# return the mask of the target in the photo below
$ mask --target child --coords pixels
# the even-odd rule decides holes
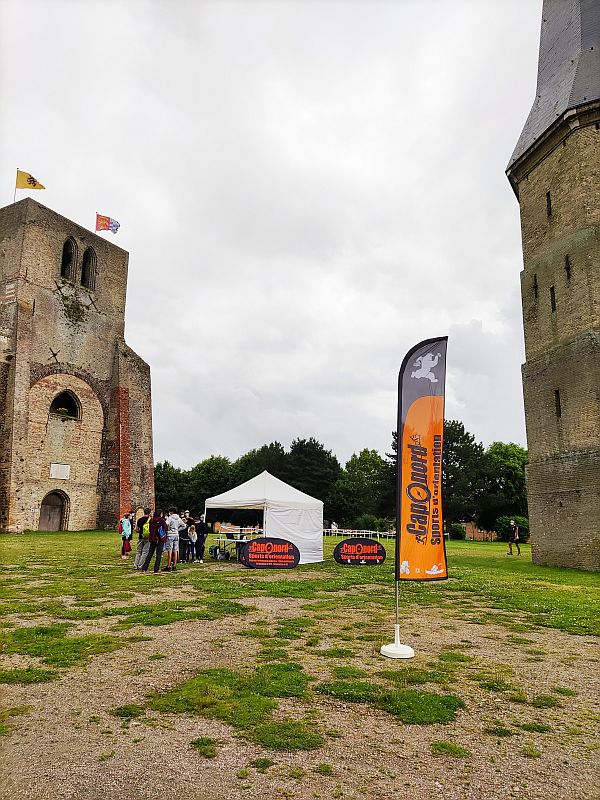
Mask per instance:
[[[197,563],[197,559],[195,555],[196,545],[197,539],[198,537],[196,531],[195,524],[191,524],[188,529],[188,535],[190,542],[189,551],[190,555],[190,559],[193,563]]]
[[[125,514],[119,524],[119,532],[121,535],[122,544],[121,551],[121,555],[122,559],[127,559],[128,555],[127,555],[131,550],[131,544],[130,544],[133,534],[131,520],[132,514]]]

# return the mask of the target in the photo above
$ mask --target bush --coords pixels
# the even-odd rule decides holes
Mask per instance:
[[[497,518],[492,529],[498,534],[498,540],[507,542],[510,536],[511,530],[510,522],[513,520],[519,528],[519,542],[524,543],[528,541],[529,537],[529,523],[527,517],[519,516],[512,516],[504,515]]]
[[[358,530],[377,530],[377,516],[370,514],[362,514],[354,520],[354,528]]]
[[[395,525],[394,521],[384,518],[377,517],[371,514],[362,514],[353,521],[352,527],[359,530],[365,530],[381,532],[386,532],[391,528],[393,529]]]
[[[451,523],[449,538],[453,540],[466,540],[466,531],[464,527],[459,523]]]

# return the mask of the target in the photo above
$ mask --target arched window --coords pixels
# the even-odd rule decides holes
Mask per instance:
[[[50,408],[50,415],[57,416],[63,419],[71,419],[76,420],[81,418],[81,409],[80,404],[76,396],[71,391],[63,391],[56,396],[52,402]]]
[[[83,254],[81,274],[81,284],[85,287],[91,290],[95,290],[96,268],[97,259],[95,252],[92,247],[88,247]]]
[[[75,268],[77,252],[77,247],[75,242],[71,237],[65,241],[63,246],[61,264],[61,277],[62,277],[68,280],[73,280]]]

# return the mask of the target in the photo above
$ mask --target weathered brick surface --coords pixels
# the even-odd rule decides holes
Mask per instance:
[[[526,362],[522,369],[526,415],[527,437],[531,460],[570,451],[597,447],[600,428],[600,332],[591,331],[553,348],[537,358]],[[557,415],[555,390],[559,390],[561,415]]]
[[[527,480],[532,549],[535,563],[600,570],[600,106],[589,103],[581,113],[574,111],[566,119],[557,121],[550,134],[525,154],[509,173],[518,194],[521,213],[524,264],[521,283],[526,355],[523,378],[529,461]],[[549,215],[547,192],[552,206]]]
[[[528,467],[528,502],[533,562],[540,564],[597,570],[600,562],[600,538],[598,531],[600,515],[600,448],[557,454],[547,458],[532,460]]]
[[[567,134],[563,145],[555,149],[519,183],[524,264],[521,280],[523,313],[525,328],[526,359],[532,359],[559,343],[588,330],[598,329],[600,316],[600,283],[598,279],[600,244],[600,131],[594,125]],[[546,192],[551,194],[552,215],[547,215]],[[550,287],[554,289],[556,311],[551,308]],[[570,271],[567,275],[567,256]]]
[[[0,411],[0,528],[13,531],[37,527],[42,499],[50,491],[59,490],[65,495],[67,527],[73,530],[115,524],[119,514],[133,506],[153,504],[152,439],[149,368],[123,341],[128,253],[28,198],[0,211]],[[79,420],[61,420],[48,413],[53,397],[67,389],[77,397],[82,412]],[[93,292],[81,284],[81,264],[84,250],[93,246],[97,260],[97,277]],[[71,237],[77,254],[69,277],[61,278],[61,260],[64,242]],[[69,464],[69,480],[50,479],[50,463]],[[122,352],[132,353],[131,358],[123,362]]]

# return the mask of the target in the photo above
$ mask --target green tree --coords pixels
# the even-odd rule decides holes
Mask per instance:
[[[333,485],[341,474],[341,467],[336,457],[319,442],[312,437],[308,439],[295,439],[292,443],[286,462],[284,475],[282,479],[298,489],[318,499],[327,499]],[[329,516],[327,506],[324,515]]]
[[[278,441],[272,443],[250,451],[235,461],[231,468],[231,474],[233,485],[238,485],[258,475],[266,470],[274,476],[284,480],[287,456],[283,447]]]
[[[482,444],[475,441],[475,437],[466,430],[462,422],[454,420],[444,422],[444,437],[442,462],[443,480],[443,510],[445,518],[449,521],[459,521],[474,518],[477,512],[484,485],[484,449]]]
[[[340,526],[345,527],[352,527],[355,519],[359,516],[361,511],[360,502],[346,476],[342,475],[333,485],[330,490],[325,503],[327,510],[325,514],[327,520],[334,521]]]
[[[389,478],[389,465],[375,450],[363,449],[358,455],[354,454],[347,463],[339,478],[333,486],[327,499],[327,503],[329,511],[335,521],[344,525],[354,524],[357,517],[365,514],[375,516],[386,513],[382,502],[387,486]]]
[[[165,510],[172,506],[176,506],[179,508],[183,497],[188,494],[187,487],[187,473],[181,469],[174,466],[166,460],[155,465],[154,471],[155,491],[155,499],[156,507]]]
[[[205,500],[214,495],[222,493],[232,487],[232,466],[230,460],[223,456],[211,456],[196,465],[189,473],[189,492],[186,498],[186,508],[192,511],[203,512]]]
[[[484,488],[477,516],[479,527],[492,530],[498,517],[516,515],[528,517],[525,472],[528,457],[527,451],[518,444],[511,443],[493,442],[485,452],[484,469]]]

